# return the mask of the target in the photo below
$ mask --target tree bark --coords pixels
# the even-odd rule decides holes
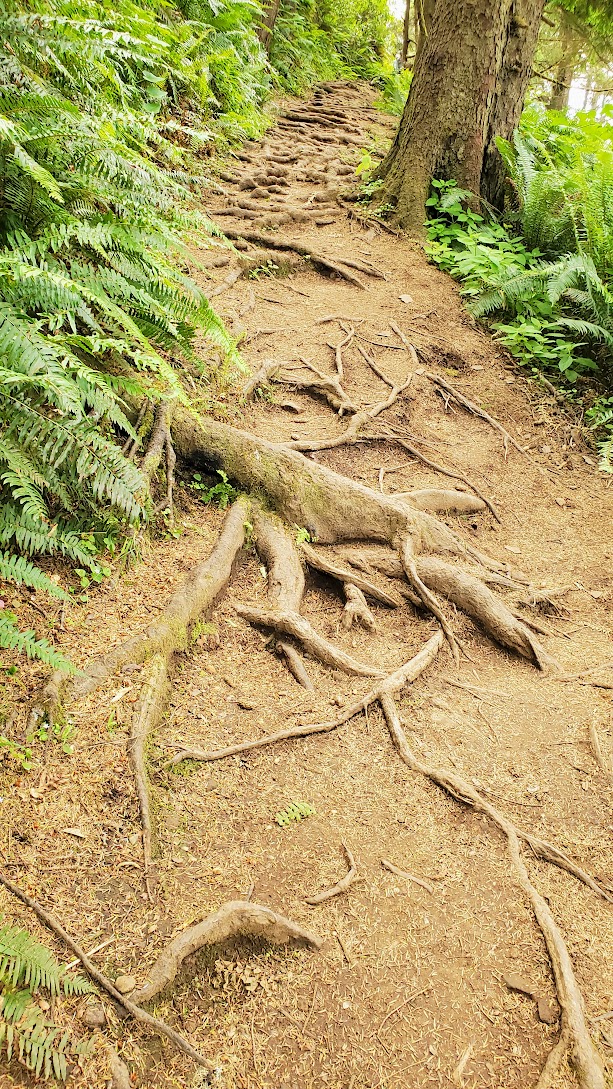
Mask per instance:
[[[408,55],[408,49],[410,34],[411,0],[406,0],[403,24],[403,30],[401,52],[401,68],[404,69],[407,67]]]
[[[431,29],[434,13],[436,0],[415,0],[416,51],[415,62],[422,53]]]
[[[279,12],[281,0],[270,0],[264,11],[264,16],[261,24],[258,30],[258,39],[269,54],[276,21]]]
[[[488,0],[436,0],[431,28],[417,57],[411,89],[394,143],[379,172],[384,181],[383,199],[395,205],[395,223],[410,230],[421,230],[425,216],[425,205],[432,178],[455,179],[459,185],[500,207],[504,175],[495,137],[509,138],[520,119],[545,0],[503,0],[495,4]]]

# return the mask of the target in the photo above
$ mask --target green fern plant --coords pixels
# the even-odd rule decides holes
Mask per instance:
[[[19,630],[16,616],[4,608],[0,613],[0,648],[25,652],[28,657],[38,659],[52,668],[74,673],[74,667],[65,656],[53,648],[46,639],[38,639],[32,630]],[[67,600],[68,596],[58,585],[24,557],[0,552],[0,580],[17,585],[25,585],[34,589],[46,592],[56,599]]]
[[[16,1060],[37,1076],[50,1077],[66,1080],[68,1073],[67,1060],[70,1054],[81,1054],[87,1048],[82,1042],[74,1040],[70,1032],[54,1023],[37,1001],[46,994],[52,997],[90,993],[94,989],[84,977],[71,974],[60,966],[48,948],[34,940],[26,930],[5,924],[0,927],[0,1048],[6,1052],[7,1061]]]
[[[307,802],[293,802],[284,810],[277,813],[275,817],[276,823],[283,827],[289,827],[294,822],[298,822],[314,814],[315,810]]]

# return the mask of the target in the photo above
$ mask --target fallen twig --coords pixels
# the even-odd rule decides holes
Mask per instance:
[[[386,859],[382,859],[381,864],[384,868],[396,875],[409,880],[423,888],[431,894],[434,895],[434,888],[432,884],[412,874],[397,867]]]
[[[612,785],[613,783],[613,769],[610,762],[603,752],[594,720],[588,727],[590,743],[594,758],[600,769]]]
[[[354,858],[351,852],[344,842],[341,844],[346,855],[349,866],[349,870],[346,876],[341,879],[333,886],[317,894],[305,898],[307,903],[311,905],[316,905],[340,894],[347,890],[355,880],[358,873]]]

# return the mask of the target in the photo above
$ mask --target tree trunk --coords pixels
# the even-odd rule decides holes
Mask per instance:
[[[411,0],[406,0],[403,24],[403,29],[401,53],[401,69],[405,69],[407,66],[410,31]]]
[[[416,51],[415,62],[422,53],[431,29],[434,13],[436,0],[415,0]]]
[[[567,108],[569,99],[570,86],[577,60],[578,44],[572,27],[563,9],[561,9],[560,42],[561,56],[556,67],[555,81],[552,85],[552,91],[548,105],[551,110],[563,110]]]
[[[502,199],[503,168],[494,137],[509,138],[519,122],[545,0],[502,0],[494,5],[490,0],[437,0],[430,30],[416,62],[411,89],[394,143],[379,172],[384,181],[383,196],[395,205],[395,222],[409,230],[421,230],[425,216],[425,205],[432,178],[455,179],[459,185],[499,206]]]
[[[269,54],[276,20],[279,12],[281,0],[271,0],[265,8],[263,20],[258,30],[258,39]]]

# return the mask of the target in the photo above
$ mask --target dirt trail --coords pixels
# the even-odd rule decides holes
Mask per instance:
[[[334,731],[204,764],[188,762],[164,769],[177,744],[214,750],[306,722],[329,720],[373,685],[366,677],[350,677],[305,658],[314,692],[297,685],[270,638],[236,613],[237,602],[266,606],[267,574],[251,551],[210,623],[195,626],[193,646],[179,661],[169,711],[152,744],[158,882],[150,903],[143,885],[138,807],[125,747],[138,671],[128,668],[70,715],[78,731],[69,762],[54,750],[39,780],[8,786],[1,813],[5,859],[14,880],[40,897],[87,950],[111,938],[96,959],[111,977],[128,972],[141,982],[168,938],[229,900],[252,896],[325,940],[320,952],[241,943],[202,953],[154,1008],[222,1068],[228,1089],[404,1089],[408,1086],[463,1086],[486,1089],[534,1086],[559,1033],[555,992],[543,938],[511,868],[503,838],[482,815],[462,805],[399,762],[378,704]],[[412,382],[377,419],[428,457],[471,480],[496,510],[448,518],[476,547],[542,587],[570,587],[548,612],[524,612],[547,630],[538,637],[568,675],[611,660],[611,491],[556,402],[528,382],[465,313],[452,282],[428,264],[418,245],[392,236],[337,202],[363,148],[384,137],[392,123],[372,109],[372,95],[361,87],[331,85],[317,92],[312,105],[284,103],[278,125],[222,177],[226,193],[207,202],[221,228],[288,238],[363,281],[364,289],[297,256],[289,261],[251,245],[223,266],[218,251],[199,254],[216,282],[215,304],[235,333],[244,335],[244,355],[255,373],[273,359],[291,384],[272,383],[249,407],[228,410],[230,421],[267,439],[300,443],[339,436],[349,420],[301,385],[318,371],[334,377],[339,343],[345,395],[357,406],[377,405],[414,372]],[[448,649],[398,700],[407,736],[420,759],[455,770],[522,829],[552,841],[602,882],[611,882],[612,781],[594,759],[589,728],[595,726],[606,759],[613,755],[612,668],[589,676],[603,687],[559,680],[498,647],[458,611],[453,625],[466,653],[457,670]],[[177,497],[181,536],[155,541],[140,565],[67,616],[61,643],[79,662],[149,624],[189,568],[210,552],[224,518],[183,485]],[[585,885],[525,853],[531,879],[548,902],[571,953],[594,1039],[613,1074],[613,1018],[597,1020],[613,1008],[613,908]],[[314,627],[353,657],[391,672],[419,650],[435,631],[433,620],[409,605],[395,611],[369,601],[377,628],[345,627],[338,583],[311,574],[301,610]],[[391,441],[378,440],[312,452],[313,459],[370,487],[391,493],[458,486]],[[110,1010],[109,1019],[138,1086],[202,1085],[190,1060]],[[425,373],[441,377],[500,421],[530,456],[505,448],[499,434],[446,396]],[[354,856],[359,878],[341,895],[312,906],[305,902],[348,872],[344,843]],[[101,1047],[74,1077],[75,1086],[106,1086],[105,1054]],[[315,813],[284,828],[274,818],[293,802],[308,802]],[[423,882],[418,884],[382,866],[384,859]],[[554,1085],[577,1084],[565,1064]],[[1,894],[1,910],[15,914],[15,903]],[[534,998],[504,983],[513,975]],[[404,341],[420,353],[416,367]],[[251,278],[232,275],[251,265]]]

